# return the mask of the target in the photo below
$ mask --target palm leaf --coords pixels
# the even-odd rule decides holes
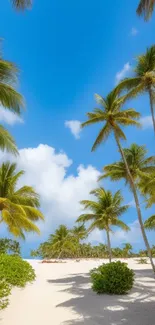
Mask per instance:
[[[15,155],[19,154],[18,153],[18,152],[15,142],[13,138],[7,130],[1,125],[0,126],[0,148],[3,152],[5,150],[14,154]]]

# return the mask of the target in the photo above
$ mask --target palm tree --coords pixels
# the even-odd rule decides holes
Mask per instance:
[[[13,6],[16,10],[23,10],[31,8],[32,4],[32,0],[11,0],[11,2]]]
[[[87,200],[80,201],[83,206],[85,211],[89,209],[93,212],[91,213],[86,212],[86,214],[82,214],[77,220],[77,222],[85,222],[92,221],[92,223],[88,230],[88,233],[96,228],[100,230],[105,230],[107,235],[107,240],[109,255],[109,262],[111,262],[112,256],[111,250],[110,233],[112,231],[112,227],[115,226],[119,227],[124,230],[128,232],[129,228],[123,221],[119,220],[120,216],[127,211],[128,207],[127,205],[122,206],[123,198],[119,190],[114,195],[109,191],[104,191],[106,190],[102,187],[101,187],[97,189],[90,192],[90,193],[95,195],[97,201]]]
[[[130,90],[126,96],[126,100],[127,99],[146,93],[150,94],[149,95],[150,105],[151,114],[153,123],[154,131],[155,134],[155,127],[154,106],[154,99],[155,77],[155,45],[152,46],[146,50],[146,53],[137,57],[137,64],[135,69],[134,70],[135,74],[133,77],[122,80],[117,87],[118,91],[126,90]]]
[[[112,134],[114,135],[118,148],[125,166],[128,177],[129,182],[133,193],[137,211],[138,218],[141,229],[142,234],[148,253],[152,267],[155,273],[155,267],[152,259],[151,252],[148,240],[145,231],[143,223],[142,218],[139,200],[135,183],[131,173],[123,150],[120,141],[121,139],[126,140],[125,135],[120,126],[131,126],[129,125],[137,126],[141,125],[136,121],[141,115],[133,109],[128,109],[122,110],[122,106],[125,100],[125,96],[118,97],[118,92],[116,88],[105,98],[96,95],[97,102],[101,105],[102,108],[96,108],[93,112],[87,113],[88,119],[86,122],[82,123],[82,127],[88,126],[92,124],[98,123],[102,123],[103,125],[93,145],[92,150],[93,151],[104,141]]]
[[[136,183],[138,181],[141,174],[141,173],[149,175],[155,172],[155,156],[146,157],[147,151],[145,146],[140,146],[134,143],[128,148],[124,148],[123,150],[129,169],[133,179]],[[99,181],[109,176],[112,181],[118,181],[122,179],[125,179],[126,184],[129,183],[128,175],[124,161],[121,159],[120,161],[104,166],[103,170],[103,174],[99,177]]]
[[[152,15],[155,5],[155,0],[140,0],[139,4],[137,8],[137,14],[140,16],[144,16],[144,20],[148,21]]]
[[[57,255],[59,259],[63,253],[66,254],[70,254],[70,255],[75,252],[76,248],[77,241],[76,240],[71,233],[71,231],[64,225],[60,225],[58,229],[56,229],[55,233],[51,235],[49,240],[51,251]]]
[[[14,113],[19,115],[21,111],[21,107],[23,106],[23,100],[21,95],[15,90],[13,85],[14,85],[17,79],[18,70],[14,64],[8,61],[6,61],[1,58],[0,59],[0,105],[7,109],[11,110]],[[12,137],[6,129],[1,125],[0,126],[0,148],[2,151],[6,150],[11,152],[15,154],[17,154],[17,149],[14,141]]]
[[[126,243],[125,245],[124,243],[123,254],[125,257],[129,257],[129,256],[131,253],[132,249],[132,245],[130,243]]]
[[[11,164],[10,162],[6,162],[1,165],[0,170],[0,204],[1,218],[0,222],[4,222],[7,226],[9,232],[16,236],[21,237],[25,239],[24,232],[29,232],[33,231],[39,233],[40,233],[38,227],[33,223],[39,220],[43,220],[44,218],[42,214],[38,209],[40,205],[39,202],[39,196],[32,187],[28,186],[24,186],[18,189],[17,188],[17,184],[20,178],[24,174],[23,170],[16,172],[16,164]]]

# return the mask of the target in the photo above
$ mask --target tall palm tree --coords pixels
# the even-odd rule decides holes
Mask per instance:
[[[23,10],[31,8],[32,4],[32,0],[11,0],[11,2],[13,6],[16,10]]]
[[[139,4],[137,8],[137,14],[140,16],[144,16],[144,20],[148,21],[152,15],[155,5],[155,0],[140,0]]]
[[[130,78],[126,78],[120,82],[117,88],[120,91],[124,90],[128,90],[129,91],[126,96],[126,99],[132,98],[142,94],[147,93],[149,94],[150,106],[151,114],[153,123],[154,131],[155,134],[155,127],[154,106],[154,100],[155,92],[154,94],[155,86],[155,45],[152,46],[146,50],[146,53],[141,55],[137,57],[137,64],[135,69],[134,70],[134,76]]]
[[[3,222],[6,224],[9,232],[16,236],[24,238],[24,232],[29,232],[33,231],[39,233],[40,233],[38,228],[34,223],[39,220],[43,220],[44,218],[42,214],[39,210],[39,196],[32,187],[28,186],[24,186],[18,189],[17,190],[17,185],[19,180],[24,173],[23,169],[22,171],[16,172],[16,164],[11,164],[10,162],[6,162],[1,165],[0,170],[0,206],[1,216],[0,223]]]
[[[96,228],[100,230],[105,230],[107,235],[107,240],[109,255],[109,262],[111,262],[112,256],[111,250],[110,233],[112,231],[112,227],[115,226],[119,227],[124,230],[128,232],[129,228],[123,221],[119,220],[120,216],[127,211],[128,207],[127,205],[122,206],[123,198],[119,190],[113,195],[110,191],[106,191],[103,187],[98,188],[98,189],[91,191],[91,194],[94,194],[97,200],[95,201],[89,200],[85,200],[81,201],[82,206],[83,204],[84,210],[89,210],[93,211],[91,213],[87,212],[86,213],[81,215],[77,220],[77,222],[85,222],[92,221],[92,223],[88,230],[88,233]]]
[[[145,231],[142,218],[139,200],[135,183],[131,173],[123,150],[121,144],[121,139],[126,140],[125,135],[120,126],[128,126],[132,125],[135,126],[139,126],[137,119],[139,118],[140,114],[133,109],[128,109],[122,110],[122,106],[125,100],[125,96],[118,97],[118,92],[115,88],[106,98],[96,95],[97,102],[101,105],[101,108],[96,108],[93,112],[87,113],[88,118],[86,122],[82,123],[82,127],[83,127],[98,123],[102,123],[102,127],[93,145],[92,150],[93,151],[104,141],[112,134],[113,134],[121,156],[126,168],[126,170],[135,201],[138,218],[141,229],[142,234],[148,253],[152,267],[155,273],[155,267],[152,259],[151,252],[148,240]]]
[[[18,70],[14,64],[8,61],[4,60],[0,57],[0,105],[7,109],[8,109],[14,113],[19,115],[21,111],[21,107],[23,106],[23,99],[21,95],[15,90],[14,86],[17,79]],[[17,149],[14,140],[7,130],[1,125],[0,126],[0,148],[2,151],[6,150],[11,152],[15,154],[17,154]]]

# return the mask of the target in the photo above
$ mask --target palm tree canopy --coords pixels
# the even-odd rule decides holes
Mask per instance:
[[[144,20],[148,21],[152,15],[155,5],[155,0],[140,0],[139,4],[137,8],[137,14],[140,16],[144,16]]]
[[[71,229],[71,234],[76,237],[78,241],[85,239],[87,236],[86,228],[85,228],[84,224],[80,224],[82,225],[74,226],[72,230]]]
[[[147,48],[146,53],[138,56],[137,59],[137,64],[135,69],[134,70],[134,76],[129,78],[126,78],[120,82],[116,88],[118,92],[120,92],[124,90],[131,90],[125,95],[126,100],[132,97],[134,97],[147,91],[150,86],[154,91],[155,81],[155,45],[154,45],[149,48]]]
[[[17,10],[21,10],[30,9],[32,5],[32,0],[11,0],[13,7]]]
[[[147,173],[141,173],[140,175],[140,179],[138,183],[139,188],[143,196],[144,195],[147,199],[147,207],[148,207],[152,206],[155,202],[155,172],[149,174]]]
[[[149,173],[155,172],[155,156],[146,157],[147,151],[145,146],[140,146],[136,144],[130,144],[132,145],[128,148],[123,149],[128,166],[131,174],[134,180],[136,180],[140,176],[140,172],[145,173]],[[103,175],[100,176],[99,179],[100,180],[107,177],[110,177],[112,181],[118,181],[122,179],[125,179],[127,183],[128,181],[128,174],[127,174],[125,165],[123,160],[121,158],[121,160],[108,165],[103,168]]]
[[[86,122],[82,123],[82,127],[89,126],[89,125],[101,122],[102,123],[102,127],[92,148],[92,152],[93,151],[100,145],[102,141],[106,140],[111,133],[115,132],[120,139],[126,139],[125,135],[120,127],[125,126],[132,126],[130,125],[140,126],[140,125],[137,121],[137,120],[140,116],[140,114],[133,109],[132,108],[124,110],[121,109],[125,99],[125,96],[119,97],[118,96],[118,92],[115,88],[114,90],[110,92],[106,98],[101,97],[100,95],[96,95],[96,99],[97,101],[101,106],[101,108],[96,108],[92,111],[94,112],[86,113],[88,118]]]
[[[89,210],[92,212],[90,213],[86,213],[81,215],[77,220],[77,222],[84,222],[92,221],[92,223],[88,230],[88,232],[94,230],[92,229],[97,228],[101,230],[105,230],[112,231],[111,226],[116,226],[120,227],[125,231],[129,230],[129,227],[122,221],[118,219],[119,217],[127,211],[128,207],[128,205],[121,205],[123,201],[123,198],[119,190],[114,195],[110,192],[112,191],[107,191],[102,187],[99,188],[91,192],[91,194],[94,194],[96,198],[96,201],[86,200],[81,201],[81,203],[84,208],[84,210]]]
[[[19,71],[15,65],[11,62],[2,59],[2,56],[0,59],[0,103],[3,107],[8,109],[17,114],[21,114],[21,107],[23,107],[23,99],[21,95],[15,90],[14,86],[17,80],[17,78]]]
[[[24,232],[34,231],[39,233],[39,228],[33,223],[39,220],[44,220],[42,213],[38,209],[40,205],[39,200],[39,196],[32,187],[28,186],[24,186],[18,189],[17,188],[18,182],[20,178],[24,173],[24,171],[15,172],[17,167],[15,163],[11,165],[10,161],[2,164],[0,168],[0,204],[1,218],[1,222],[5,222],[8,228],[9,232],[16,236],[23,237],[24,239]]]
[[[150,230],[154,230],[155,228],[155,215],[154,215],[150,217],[145,221],[144,225],[146,229]]]

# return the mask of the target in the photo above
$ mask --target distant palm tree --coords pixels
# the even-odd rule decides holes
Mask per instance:
[[[24,174],[23,170],[16,172],[16,164],[11,164],[10,162],[6,162],[1,165],[0,170],[0,206],[1,216],[0,223],[3,222],[6,224],[9,232],[16,236],[24,238],[25,237],[24,232],[29,232],[33,231],[39,233],[40,233],[38,227],[33,223],[39,220],[45,220],[42,214],[38,209],[40,205],[39,202],[39,196],[32,187],[28,186],[24,186],[18,189],[17,188],[17,184],[20,178]]]
[[[86,229],[84,225],[85,224],[82,224],[78,226],[74,226],[72,230],[71,231],[71,235],[73,235],[78,241],[79,243],[82,239],[83,241],[87,236],[88,235],[86,231]]]
[[[148,240],[145,231],[142,218],[139,200],[136,185],[133,178],[131,173],[123,150],[121,144],[120,140],[126,140],[125,135],[121,128],[123,126],[131,126],[129,125],[137,126],[141,125],[137,121],[140,115],[140,114],[133,109],[128,109],[122,110],[122,106],[125,100],[126,95],[119,97],[118,94],[118,90],[116,87],[106,98],[96,95],[97,102],[101,105],[101,108],[95,108],[93,112],[87,113],[88,119],[86,122],[82,123],[82,127],[83,127],[98,123],[102,123],[101,129],[93,145],[92,150],[93,151],[104,141],[112,134],[114,135],[117,145],[123,161],[125,165],[126,170],[130,184],[134,197],[139,222],[141,229],[142,234],[148,253],[152,267],[155,273],[155,267],[152,259],[151,252]]]
[[[31,8],[32,4],[32,0],[11,0],[11,2],[13,6],[16,10],[23,10]]]
[[[154,103],[155,91],[154,93],[155,85],[155,45],[154,45],[147,49],[145,54],[139,55],[137,58],[137,64],[135,69],[134,70],[135,74],[133,77],[127,78],[121,81],[117,87],[118,91],[125,90],[125,89],[129,91],[126,96],[126,99],[132,98],[145,93],[149,94],[150,106],[151,114],[153,123],[154,131],[155,134],[155,126],[154,107]]]
[[[55,233],[51,235],[48,242],[50,243],[50,246],[49,246],[51,250],[54,253],[58,256],[58,260],[60,258],[62,254],[72,254],[76,249],[76,245],[77,241],[73,237],[70,230],[64,225],[60,225],[58,229],[56,229]]]
[[[155,5],[155,0],[140,0],[139,4],[137,8],[137,14],[140,16],[144,16],[144,18],[147,22],[149,20],[152,15]]]
[[[6,61],[1,58],[0,59],[0,105],[5,108],[8,109],[14,113],[19,115],[21,111],[21,107],[23,106],[23,99],[21,95],[15,90],[14,85],[17,79],[18,70],[14,64],[8,61]],[[1,125],[0,126],[0,148],[2,151],[6,150],[11,152],[15,154],[17,154],[17,149],[14,141],[12,137],[6,129]]]
[[[89,210],[93,212],[90,213],[86,212],[87,213],[81,215],[77,220],[77,222],[84,222],[93,221],[88,229],[88,232],[92,231],[96,228],[100,230],[105,230],[107,235],[107,240],[109,255],[109,260],[111,263],[112,255],[111,251],[110,232],[112,231],[112,227],[115,226],[119,227],[124,230],[128,232],[129,228],[123,221],[119,220],[119,217],[127,211],[128,207],[127,205],[122,206],[123,198],[121,195],[120,191],[117,191],[114,195],[109,191],[105,191],[105,189],[101,187],[93,191],[91,191],[91,194],[94,194],[97,200],[96,201],[86,200],[81,201],[81,203],[84,207],[85,210]]]

